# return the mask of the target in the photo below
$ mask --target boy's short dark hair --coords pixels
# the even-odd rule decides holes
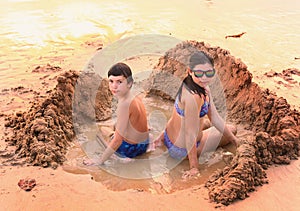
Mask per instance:
[[[120,63],[117,63],[110,68],[108,72],[108,77],[112,75],[115,76],[124,76],[127,80],[128,84],[129,82],[133,82],[132,73],[131,69],[130,68],[127,64],[119,62]]]

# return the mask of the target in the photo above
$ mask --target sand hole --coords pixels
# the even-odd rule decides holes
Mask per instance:
[[[78,137],[89,141],[81,141],[68,151],[67,157],[68,161],[64,163],[63,167],[65,171],[76,174],[90,174],[93,180],[100,182],[110,190],[119,191],[129,190],[138,191],[145,191],[159,194],[172,192],[200,185],[206,182],[210,175],[218,169],[223,169],[226,164],[223,158],[224,153],[233,154],[236,150],[231,146],[217,149],[216,152],[207,153],[199,158],[201,173],[197,178],[186,180],[182,179],[182,173],[189,169],[189,163],[187,159],[180,162],[169,157],[166,147],[162,146],[151,152],[147,152],[146,154],[135,159],[129,162],[124,161],[116,156],[112,156],[105,164],[105,166],[87,166],[83,164],[83,160],[87,158],[87,154],[95,158],[99,158],[99,154],[103,152],[104,149],[95,138],[95,131],[101,131],[101,137],[107,141],[109,140],[111,135],[113,122],[111,118],[105,121],[101,121],[97,122],[96,127],[92,125],[86,127],[84,134],[85,137],[79,135]],[[150,129],[150,139],[156,138],[164,128],[171,115],[173,105],[173,101],[163,101],[160,97],[142,97],[147,110]]]

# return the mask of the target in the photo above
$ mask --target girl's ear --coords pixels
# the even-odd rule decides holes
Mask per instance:
[[[188,67],[187,67],[186,71],[188,74],[192,74],[192,70]]]

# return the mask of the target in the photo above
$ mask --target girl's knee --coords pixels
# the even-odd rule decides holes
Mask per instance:
[[[205,119],[203,122],[203,130],[207,129],[211,127],[212,127],[212,125],[209,119]]]
[[[235,135],[237,134],[237,129],[236,125],[230,124],[227,125],[227,126],[230,131]]]

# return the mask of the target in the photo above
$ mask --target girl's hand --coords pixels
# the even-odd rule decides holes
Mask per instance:
[[[154,139],[153,145],[154,143],[154,148],[158,147],[162,145],[162,140],[160,139],[156,139],[155,141]]]
[[[189,170],[184,172],[182,176],[182,179],[186,180],[194,177],[199,177],[200,175],[199,169],[197,168],[193,168]]]
[[[239,141],[237,137],[235,135],[234,137],[231,141],[235,146],[237,148],[239,144]]]
[[[153,138],[151,137],[153,137],[151,133],[149,136],[150,142],[149,146],[147,150],[147,152],[150,152],[155,150],[157,146],[158,147],[161,146],[163,141],[163,135],[161,135],[154,140],[152,141]]]
[[[164,139],[164,132],[163,132],[154,140],[153,144],[154,142],[154,148],[161,146],[162,146]]]

